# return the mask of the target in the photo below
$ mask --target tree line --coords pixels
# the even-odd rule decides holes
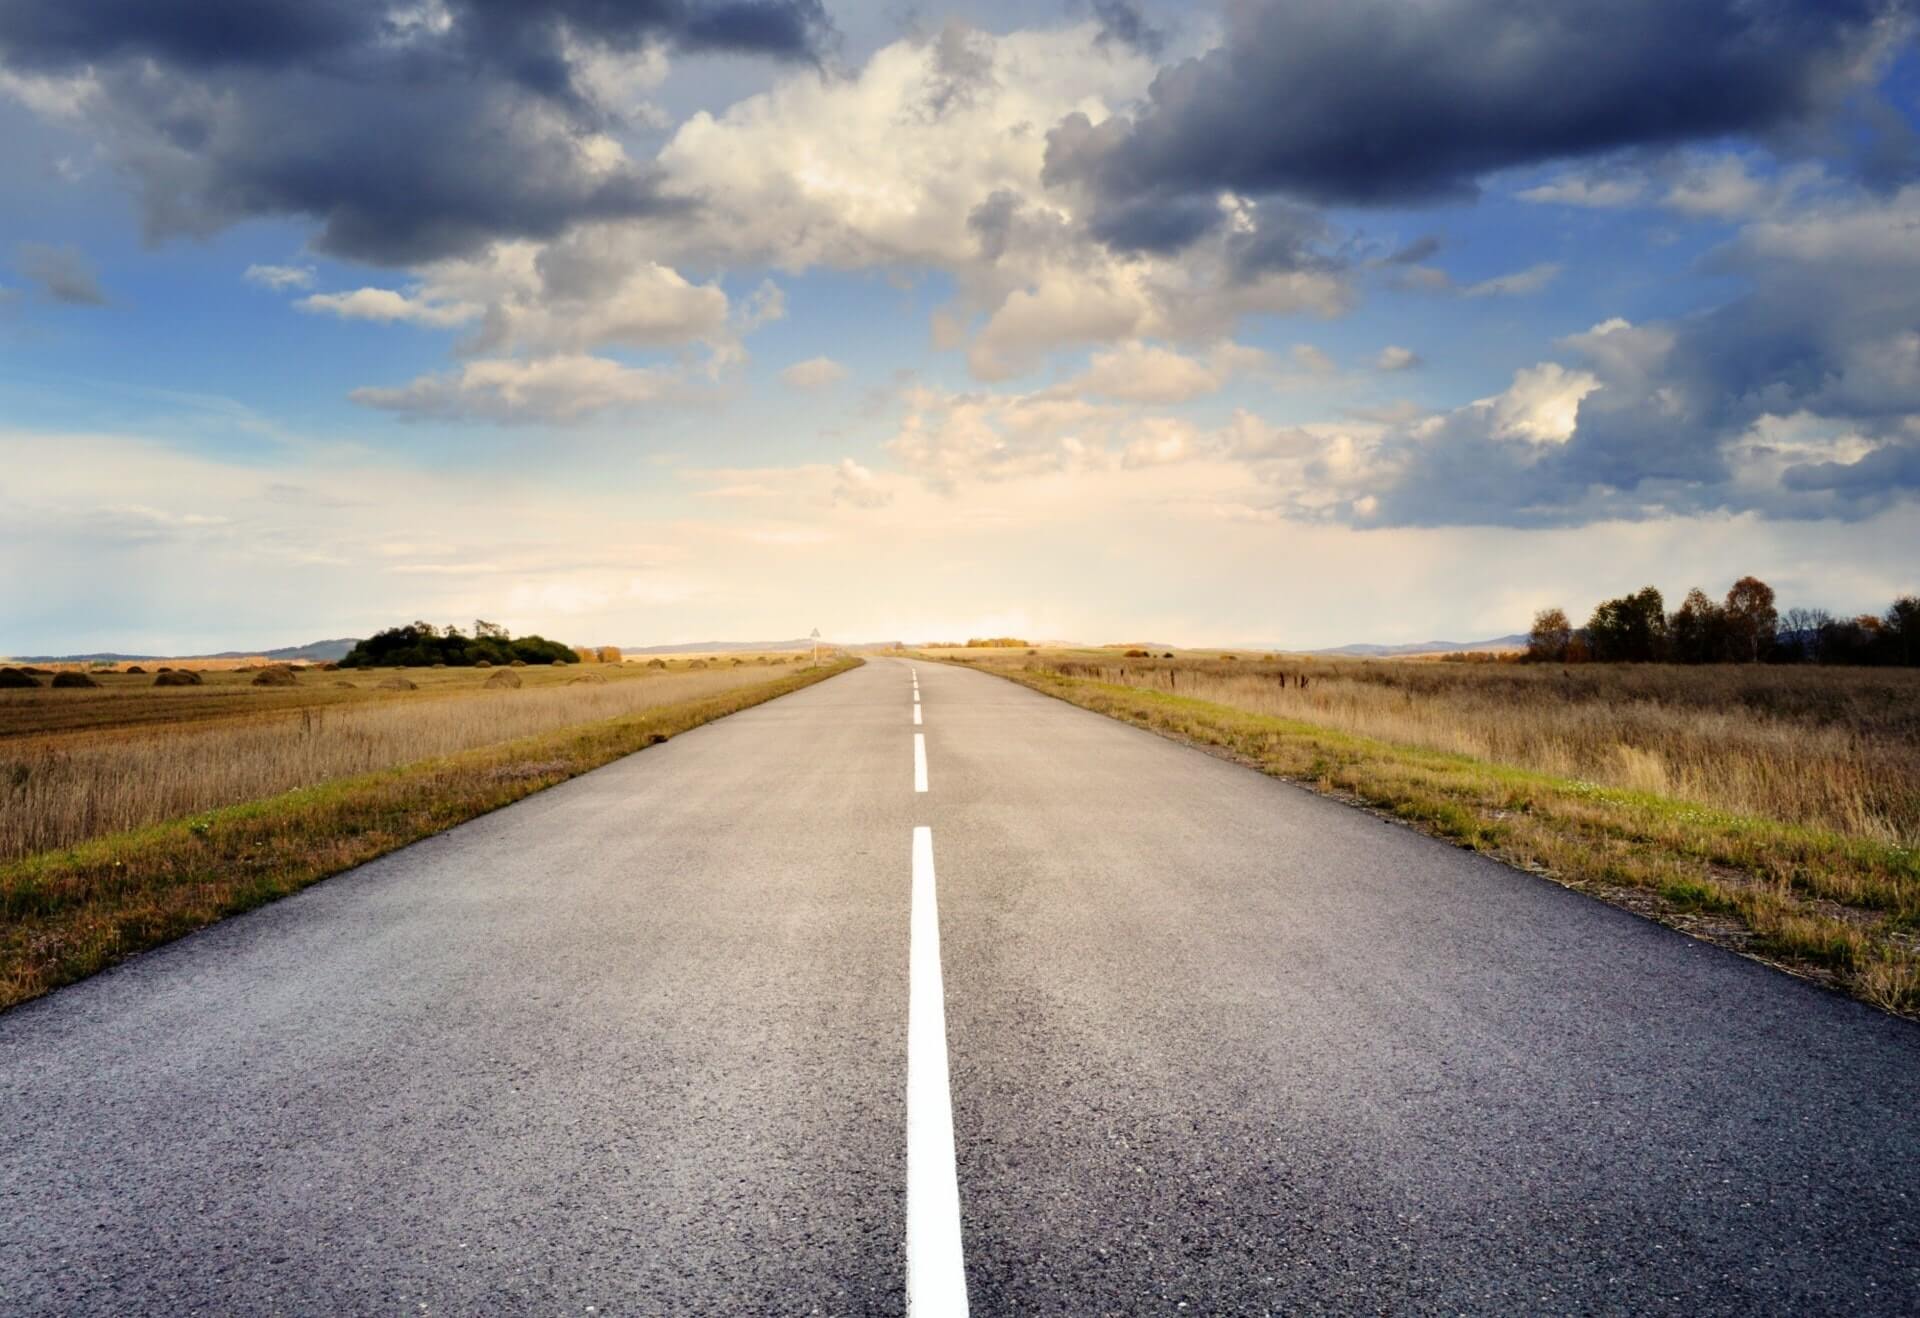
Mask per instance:
[[[339,662],[342,668],[369,667],[429,667],[439,663],[454,667],[472,666],[483,661],[500,667],[518,660],[530,665],[579,662],[579,656],[571,646],[535,635],[513,638],[504,627],[478,619],[471,637],[452,623],[442,629],[424,620],[384,630],[358,642]]]
[[[1909,595],[1896,599],[1884,615],[1836,616],[1818,607],[1777,610],[1775,592],[1762,581],[1749,575],[1735,582],[1720,602],[1695,586],[1676,610],[1667,613],[1661,593],[1653,586],[1599,604],[1583,628],[1574,628],[1564,610],[1550,607],[1534,615],[1525,658],[1538,662],[1808,663],[1910,666],[1920,663],[1920,598]]]

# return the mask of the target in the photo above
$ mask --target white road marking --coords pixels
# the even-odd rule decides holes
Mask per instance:
[[[919,826],[913,829],[907,1111],[907,1203],[906,1248],[907,1312],[911,1318],[964,1318],[968,1313],[954,1139],[931,827]]]
[[[922,707],[916,702],[913,707],[913,721],[914,725],[919,726],[923,724],[922,713]]]
[[[916,733],[914,737],[914,775],[916,792],[923,793],[928,790],[927,779],[927,765],[924,734]]]
[[[917,689],[913,693],[913,699],[916,706],[920,704],[920,695]]]

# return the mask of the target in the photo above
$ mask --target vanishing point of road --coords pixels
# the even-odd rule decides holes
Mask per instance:
[[[975,672],[885,659],[674,739],[0,1016],[0,1313],[21,1314],[917,1314],[1616,1313],[1912,1313],[1920,1311],[1920,1029],[1614,909],[1251,771]]]

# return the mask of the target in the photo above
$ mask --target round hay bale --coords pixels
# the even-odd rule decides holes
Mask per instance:
[[[417,690],[416,684],[410,680],[396,675],[385,679],[377,684],[379,689],[388,690]]]
[[[0,667],[0,689],[38,689],[40,684],[36,679],[27,672],[15,667]]]
[[[435,669],[443,669],[449,666],[445,662],[441,661],[442,662],[435,662],[430,666]]]
[[[40,677],[52,675],[53,670],[28,665],[21,668],[21,671],[31,676]]]
[[[606,679],[602,676],[597,674],[583,674],[568,680],[568,685],[589,684],[605,684]]]
[[[488,688],[505,689],[519,689],[524,683],[520,676],[509,669],[504,669],[493,672],[482,685]]]
[[[663,659],[655,658],[648,662],[646,666],[650,669],[664,669],[668,666]]]
[[[291,686],[296,684],[296,677],[293,669],[286,665],[276,664],[264,667],[254,677],[251,684],[257,686]]]
[[[52,688],[97,688],[101,684],[88,673],[76,671],[63,671],[54,674],[51,683]]]
[[[335,661],[327,661],[318,665],[318,671],[331,672],[339,670],[340,664]]]
[[[144,675],[147,670],[141,666],[137,665],[131,665],[123,671],[130,675]]]
[[[174,687],[197,686],[202,684],[202,679],[198,673],[187,670],[161,670],[155,677],[154,687]]]
[[[689,670],[701,670],[705,669],[710,665],[703,659],[696,659],[690,662],[688,666]]]
[[[511,661],[509,666],[515,668],[523,668],[528,666],[525,660],[516,658]]]
[[[491,660],[481,659],[475,662],[473,666],[478,669],[489,669],[494,666]]]
[[[338,680],[331,685],[338,688],[355,689],[355,684],[349,681]]]

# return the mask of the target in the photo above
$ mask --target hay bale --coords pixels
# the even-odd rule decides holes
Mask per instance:
[[[438,661],[431,664],[431,667],[435,669],[443,669],[449,666],[443,661]]]
[[[517,668],[523,668],[528,666],[525,660],[516,658],[510,661],[510,667]]]
[[[668,666],[665,661],[659,658],[654,658],[648,662],[646,666],[650,669],[664,669]]]
[[[284,687],[296,685],[296,676],[292,667],[282,664],[274,664],[262,668],[252,680],[252,685]]]
[[[2,667],[0,671],[0,689],[39,689],[40,683],[26,671],[13,667]]]
[[[416,684],[410,680],[396,675],[385,679],[377,684],[378,689],[389,690],[417,690]]]
[[[101,684],[88,673],[76,671],[63,671],[54,674],[51,683],[52,688],[97,688]]]
[[[196,686],[203,684],[203,679],[196,671],[168,669],[160,671],[155,677],[154,687],[173,687]]]
[[[27,665],[21,668],[21,671],[31,676],[40,677],[51,676],[54,670]]]
[[[493,672],[482,685],[488,688],[503,689],[519,689],[523,684],[522,677],[508,669],[504,669]]]
[[[709,666],[706,660],[700,659],[696,659],[690,662],[688,666],[689,670],[701,670],[705,669]]]
[[[318,665],[318,671],[329,672],[338,671],[341,665],[335,661],[327,661]]]
[[[130,675],[138,674],[143,676],[147,670],[138,665],[131,665],[123,671]]]
[[[491,660],[481,659],[475,662],[473,666],[478,669],[489,669],[494,666]]]
[[[605,684],[606,680],[603,676],[596,674],[582,674],[569,680],[567,684],[571,685],[586,684]]]

